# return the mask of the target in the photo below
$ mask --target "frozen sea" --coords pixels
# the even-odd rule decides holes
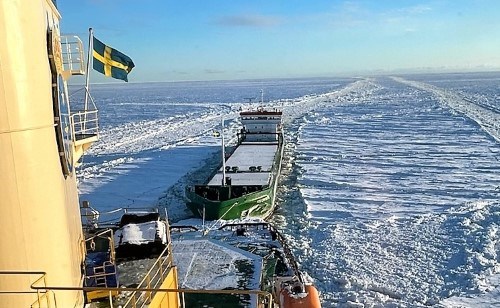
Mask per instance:
[[[91,90],[100,111],[101,138],[84,157],[78,171],[81,200],[87,200],[104,215],[108,211],[121,207],[161,206],[166,208],[171,221],[175,221],[191,217],[184,204],[184,187],[208,175],[220,158],[220,140],[213,137],[212,132],[219,129],[223,117],[225,137],[231,139],[239,127],[238,110],[257,107],[262,88],[267,106],[283,109],[287,142],[276,213],[271,219],[289,239],[300,265],[316,281],[324,307],[492,307],[500,304],[500,73],[457,74],[407,75],[359,78],[329,78],[93,85]],[[74,101],[79,101],[81,93],[72,88]]]

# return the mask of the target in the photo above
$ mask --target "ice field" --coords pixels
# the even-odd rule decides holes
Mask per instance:
[[[324,306],[359,307],[487,307],[500,305],[499,221],[500,216],[500,73],[476,73],[396,76],[357,78],[333,78],[97,85],[91,89],[101,114],[101,140],[93,146],[77,171],[82,198],[103,213],[114,208],[158,205],[166,208],[170,219],[174,221],[191,217],[183,202],[184,187],[207,175],[217,165],[220,154],[220,140],[212,136],[224,117],[226,138],[231,139],[239,128],[238,110],[259,106],[260,92],[263,88],[266,106],[284,109],[286,149],[278,197],[278,208],[271,220],[286,234],[303,269],[307,271],[317,284]]]

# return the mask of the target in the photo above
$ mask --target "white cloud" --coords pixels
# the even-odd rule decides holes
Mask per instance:
[[[282,23],[282,18],[277,16],[252,15],[235,15],[231,16],[224,16],[217,19],[215,23],[222,26],[237,27],[265,27],[276,26]]]
[[[363,6],[361,2],[351,1],[347,1],[339,5],[334,7],[331,13],[327,13],[322,15],[329,23],[338,28],[376,27],[383,25],[394,25],[401,29],[412,29],[412,32],[417,31],[416,27],[412,26],[405,26],[406,23],[414,22],[426,14],[433,11],[432,5],[422,4],[418,5],[395,8],[383,11],[376,11],[365,6]]]

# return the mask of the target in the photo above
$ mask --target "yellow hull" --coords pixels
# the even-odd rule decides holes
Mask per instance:
[[[179,306],[179,297],[177,292],[158,292],[152,299],[148,307],[153,308],[170,308]],[[161,283],[160,289],[178,289],[178,281],[177,268],[173,267],[168,274],[166,278],[162,284]]]
[[[47,51],[47,28],[59,33],[59,14],[52,1],[0,0],[0,36],[2,40],[0,47],[0,271],[12,270],[21,271],[46,271],[47,284],[81,287],[81,266],[84,254],[81,243],[83,239],[76,182],[74,172],[66,177],[62,173],[54,126],[51,73]],[[2,274],[0,278],[0,291],[30,291],[29,287],[39,275],[14,275]],[[0,307],[30,307],[37,299],[36,294],[0,294]],[[54,292],[58,307],[83,307],[82,291]]]

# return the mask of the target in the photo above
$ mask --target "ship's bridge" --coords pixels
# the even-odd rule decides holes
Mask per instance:
[[[243,127],[242,131],[245,135],[245,141],[254,142],[273,141],[277,141],[279,137],[278,134],[281,133],[281,124],[282,112],[277,110],[267,110],[260,108],[255,111],[248,111],[240,112],[240,117]]]

